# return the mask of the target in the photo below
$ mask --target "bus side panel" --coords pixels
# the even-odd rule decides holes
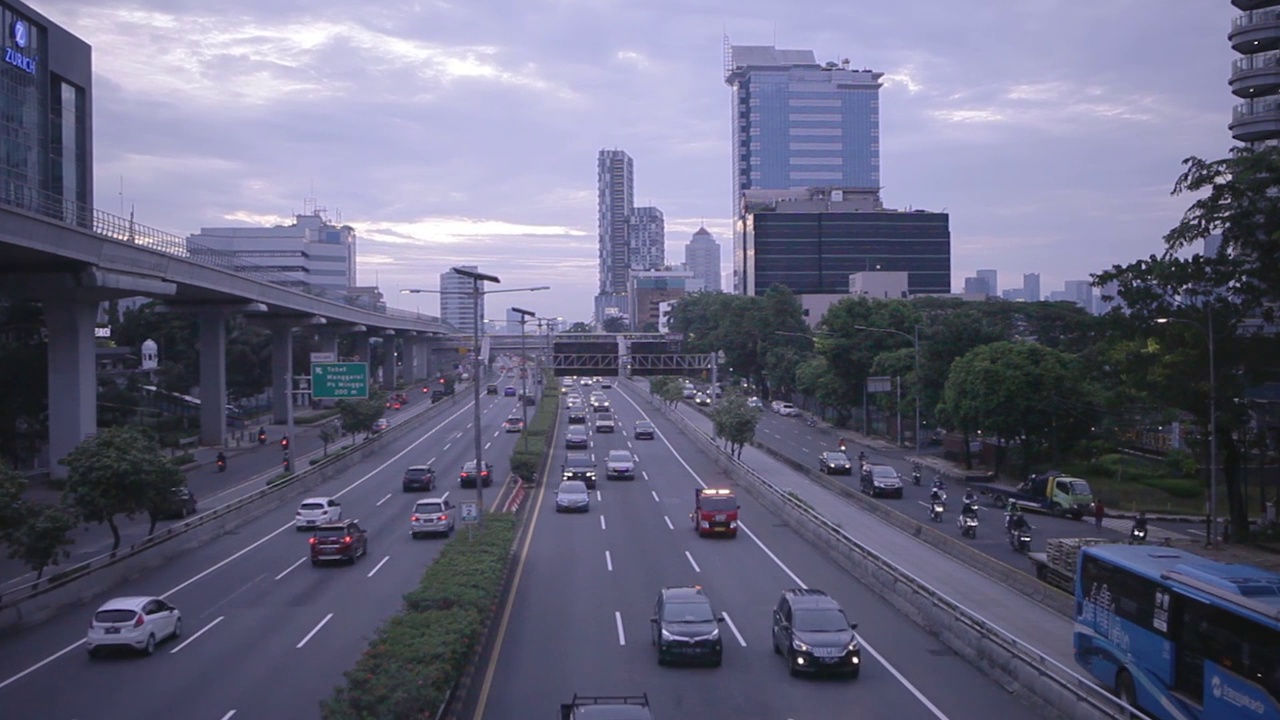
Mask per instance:
[[[1204,687],[1204,717],[1211,719],[1245,717],[1260,720],[1280,720],[1280,708],[1263,687],[1234,674],[1211,660],[1205,660]]]

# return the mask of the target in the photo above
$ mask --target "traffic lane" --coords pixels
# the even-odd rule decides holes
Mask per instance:
[[[914,695],[917,691],[949,718],[981,718],[1002,709],[1019,716],[1027,714],[1027,708],[1009,696],[1007,692],[900,613],[896,609],[767,512],[747,494],[739,492],[743,532],[734,540],[707,540],[692,547],[707,546],[694,559],[708,552],[718,553],[711,562],[698,562],[708,580],[729,573],[742,572],[746,582],[762,582],[762,578],[782,576],[768,605],[770,612],[782,589],[802,584],[823,589],[839,600],[852,621],[859,623],[858,635],[902,676],[901,680],[864,647],[864,668],[858,684],[866,677],[891,677],[910,696],[894,706],[899,712],[925,710],[923,717],[939,717]],[[705,442],[680,433],[665,416],[656,413],[652,416],[683,463],[668,455],[679,468],[663,463],[659,472],[649,474],[657,496],[686,494],[692,507],[692,488],[697,486],[690,469],[709,486],[730,484],[705,449]],[[733,560],[740,545],[764,554],[752,562],[749,555]],[[770,613],[766,613],[759,621],[768,649]],[[750,597],[752,590],[745,588],[729,591],[732,598]],[[750,623],[736,623],[750,645],[754,645],[745,628]],[[679,512],[678,500],[665,513]],[[732,582],[728,577],[716,580],[718,584]]]
[[[293,529],[292,519],[299,500],[312,496],[338,496],[347,516],[362,513],[390,493],[399,491],[399,479],[404,466],[428,459],[432,441],[457,421],[456,413],[418,433],[399,438],[343,475],[310,491],[297,491],[279,506],[235,530],[193,548],[187,552],[77,606],[71,607],[38,626],[27,628],[0,640],[0,684],[58,652],[84,651],[77,645],[83,640],[87,619],[102,602],[111,597],[170,593],[172,602],[181,609],[192,592],[199,592],[207,582],[219,587],[242,587],[260,573],[259,567],[278,567],[287,556],[291,562],[306,551],[304,534]],[[278,552],[278,547],[295,548],[279,556],[264,556],[263,552]],[[8,687],[24,682],[30,675],[10,683]],[[0,687],[0,698],[8,689]],[[277,543],[281,534],[288,538]],[[31,674],[48,670],[44,667]]]

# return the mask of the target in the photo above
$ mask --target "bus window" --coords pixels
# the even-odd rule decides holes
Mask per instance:
[[[1280,632],[1260,626],[1236,614],[1187,597],[1179,597],[1177,652],[1175,684],[1178,690],[1201,703],[1203,698],[1204,662],[1209,660],[1239,676],[1263,687],[1274,698],[1280,698]]]

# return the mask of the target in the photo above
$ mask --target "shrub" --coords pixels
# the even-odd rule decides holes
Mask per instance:
[[[418,588],[405,595],[405,607],[382,626],[354,667],[345,673],[345,684],[335,689],[334,695],[320,705],[324,720],[354,720],[368,718],[432,717],[445,700],[447,694],[477,653],[488,621],[493,617],[501,593],[515,535],[515,517],[507,514],[487,514],[483,525],[470,537],[463,532],[450,542],[424,573]]]
[[[189,452],[186,452],[178,455],[173,456],[168,459],[170,463],[178,467],[181,467],[196,461],[195,455]]]
[[[1197,478],[1151,478],[1138,480],[1139,483],[1147,487],[1160,490],[1175,497],[1184,498],[1193,498],[1201,496],[1204,492],[1202,484]]]

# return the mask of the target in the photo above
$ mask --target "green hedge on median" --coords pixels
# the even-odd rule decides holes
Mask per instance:
[[[433,718],[453,686],[480,650],[487,624],[496,614],[516,532],[516,517],[503,513],[490,513],[470,537],[462,527],[425,572],[418,588],[404,595],[405,607],[383,625],[353,669],[345,673],[345,684],[337,688],[331,698],[321,703],[323,720],[362,720],[388,718]]]

